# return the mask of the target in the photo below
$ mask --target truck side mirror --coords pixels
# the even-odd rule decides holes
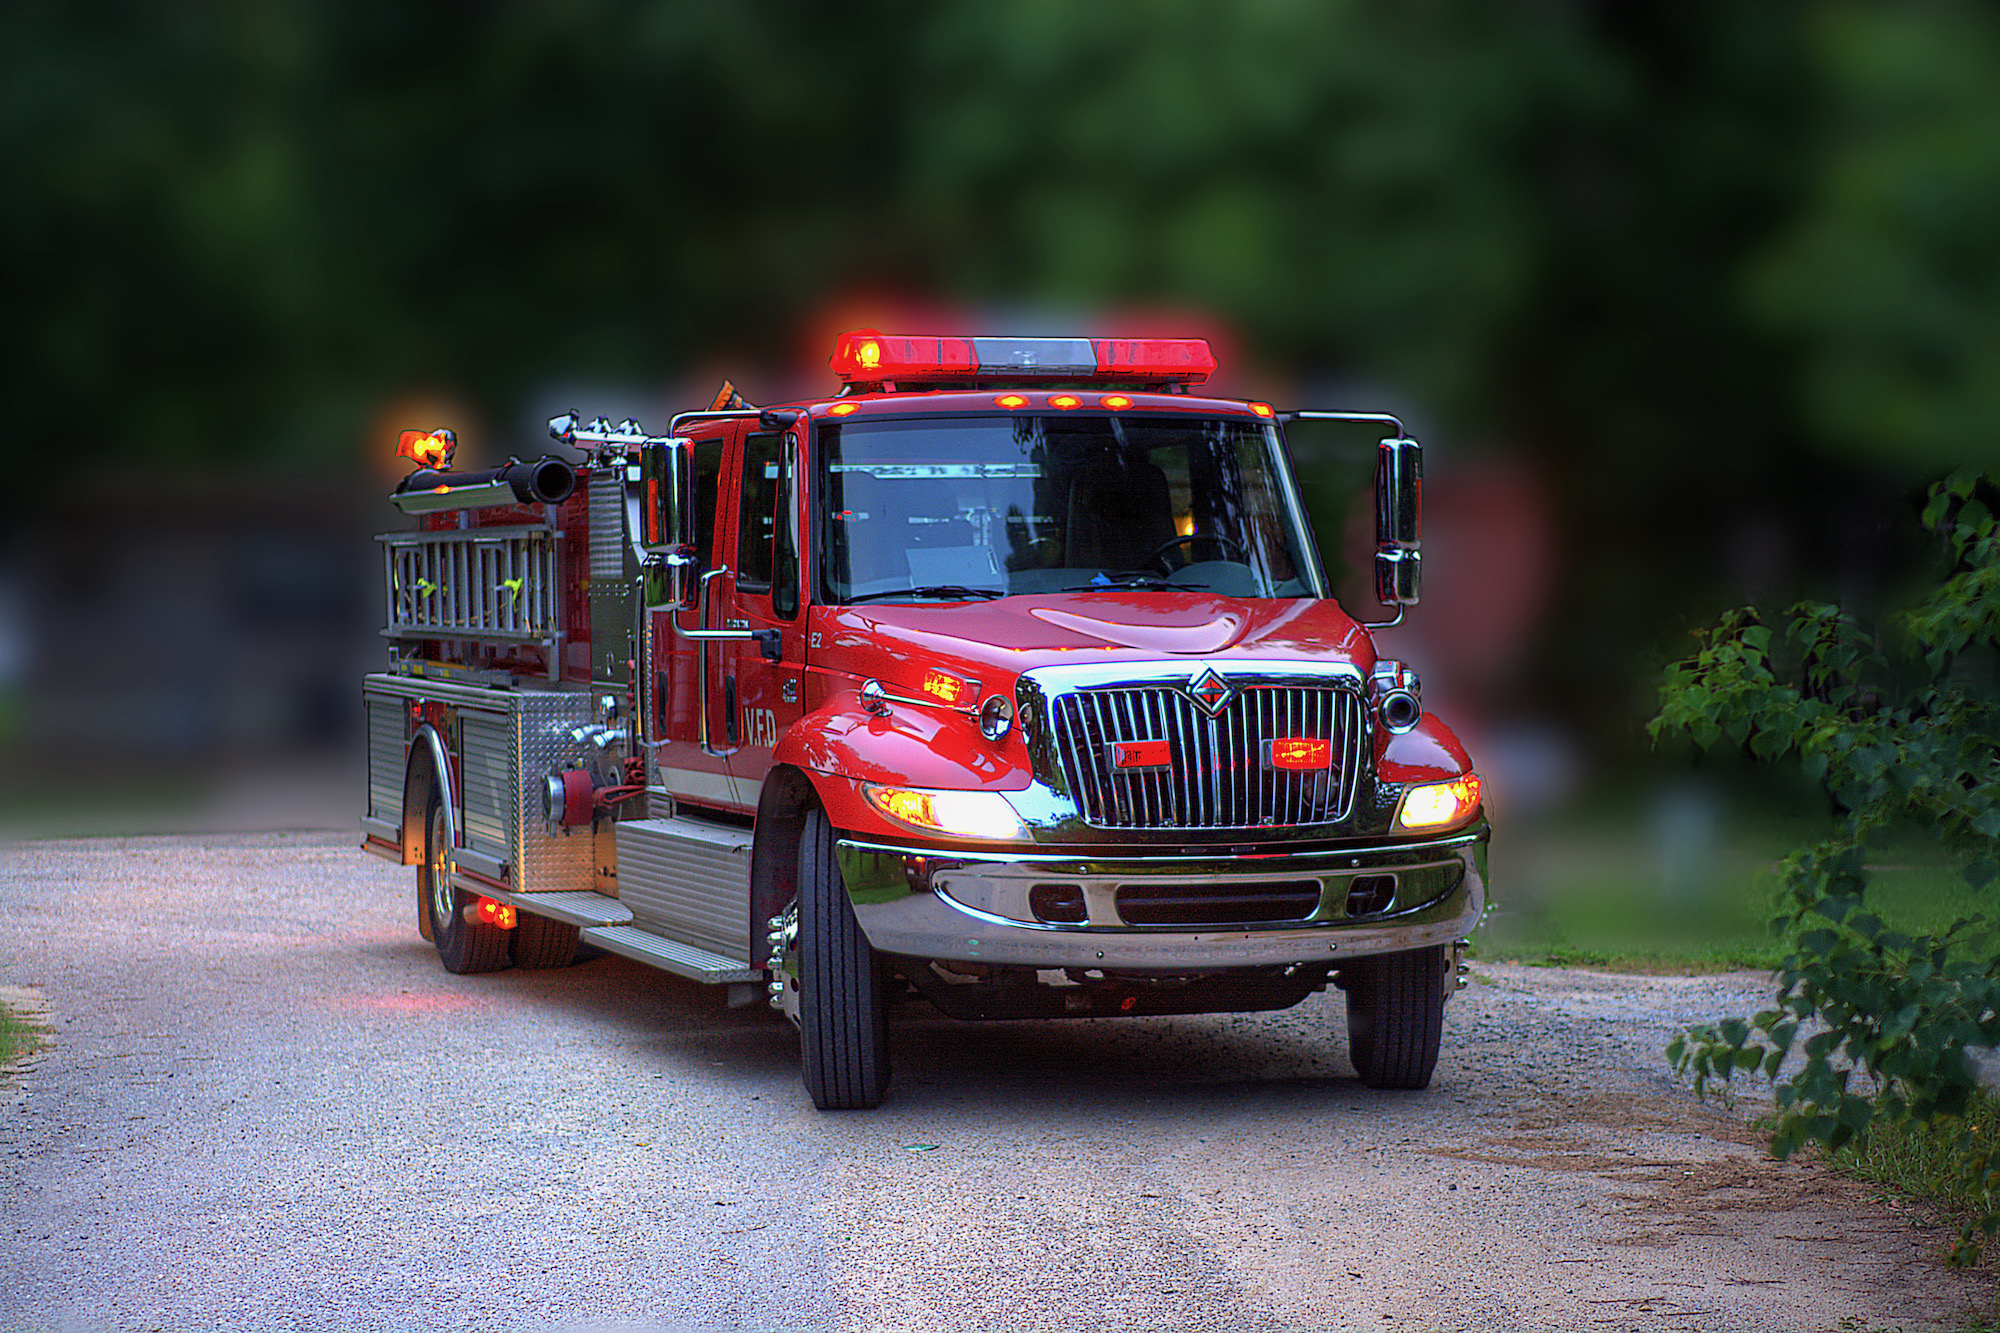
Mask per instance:
[[[1418,440],[1394,437],[1378,442],[1376,591],[1378,601],[1385,605],[1408,606],[1419,601],[1421,586],[1421,551],[1422,450]]]
[[[650,607],[686,607],[693,593],[696,530],[694,445],[690,439],[676,438],[649,441],[640,447],[639,544],[645,553],[642,569],[646,605]]]

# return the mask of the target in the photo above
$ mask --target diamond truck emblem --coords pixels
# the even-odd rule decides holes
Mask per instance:
[[[1218,716],[1233,698],[1235,689],[1212,668],[1206,668],[1193,679],[1187,688],[1189,694],[1200,707],[1211,717]]]

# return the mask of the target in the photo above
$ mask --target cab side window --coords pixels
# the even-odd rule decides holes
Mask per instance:
[[[724,442],[719,439],[697,440],[695,447],[695,542],[699,564],[695,567],[702,572],[714,568],[713,553],[719,483]]]
[[[770,594],[774,613],[790,618],[798,607],[796,543],[792,520],[791,450],[786,447],[786,436],[779,434],[754,434],[746,438],[738,520],[737,589],[744,593]]]

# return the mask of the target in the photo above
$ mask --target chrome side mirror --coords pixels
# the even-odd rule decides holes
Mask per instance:
[[[1421,536],[1422,450],[1418,440],[1392,437],[1378,443],[1376,588],[1378,601],[1385,605],[1406,606],[1418,602],[1421,586],[1421,557],[1418,548]]]
[[[641,519],[640,545],[652,555],[692,549],[695,528],[694,497],[695,472],[693,442],[684,438],[648,441],[640,448]]]
[[[641,568],[645,604],[650,608],[689,606],[694,593],[695,478],[693,442],[684,438],[648,441],[640,447],[639,469],[638,543],[644,553]]]

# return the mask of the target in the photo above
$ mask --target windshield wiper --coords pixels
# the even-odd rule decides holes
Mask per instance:
[[[992,599],[1008,596],[1004,590],[956,585],[927,585],[896,590],[881,591],[849,597],[845,603],[850,605],[873,601],[912,596],[959,600]]]
[[[1116,576],[1101,572],[1088,583],[1067,587],[1062,591],[1089,591],[1113,588],[1124,589],[1140,588],[1145,589],[1209,589],[1212,585],[1197,583],[1176,583],[1160,576],[1138,572]]]

